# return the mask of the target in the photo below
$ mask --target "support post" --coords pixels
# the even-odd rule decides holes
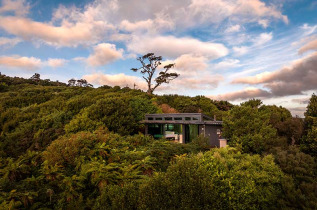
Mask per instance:
[[[148,135],[148,124],[145,124],[145,135]]]

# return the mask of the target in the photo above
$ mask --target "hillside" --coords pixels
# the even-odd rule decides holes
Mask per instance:
[[[169,209],[270,209],[274,208],[313,209],[317,206],[316,153],[316,108],[316,96],[313,94],[305,119],[293,118],[288,110],[282,107],[263,105],[261,101],[254,99],[235,107],[227,101],[215,101],[203,96],[190,97],[175,95],[149,95],[142,91],[126,88],[103,86],[98,88],[70,86],[60,82],[53,82],[49,80],[14,78],[0,74],[0,209]],[[229,139],[230,148],[209,148],[201,137],[188,144],[179,144],[162,139],[158,140],[143,135],[144,125],[138,123],[149,113],[177,113],[200,112],[224,121],[224,136]]]

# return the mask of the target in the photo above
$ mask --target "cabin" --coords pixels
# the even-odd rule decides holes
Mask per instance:
[[[149,114],[145,115],[145,119],[141,122],[145,124],[145,135],[152,135],[155,139],[163,138],[170,139],[180,143],[188,143],[198,136],[201,135],[208,138],[208,145],[216,147],[225,147],[227,143],[226,139],[222,138],[222,121],[219,121],[201,113],[174,113],[172,114]]]

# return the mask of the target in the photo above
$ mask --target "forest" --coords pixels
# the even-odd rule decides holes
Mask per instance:
[[[304,118],[295,117],[285,108],[273,105],[264,105],[260,99],[252,99],[236,106],[226,101],[212,100],[204,96],[191,97],[178,95],[150,95],[138,89],[104,86],[96,88],[82,80],[77,84],[72,79],[72,85],[60,82],[40,79],[40,75],[36,75],[29,79],[0,75],[0,209],[317,209],[317,96],[313,94],[308,103]],[[187,144],[181,144],[163,139],[156,140],[149,136],[143,136],[144,126],[141,122],[146,114],[157,113],[188,113],[200,112],[223,121],[223,134],[230,144],[225,148],[210,148],[202,136]]]

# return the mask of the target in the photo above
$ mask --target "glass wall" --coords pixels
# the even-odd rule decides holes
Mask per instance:
[[[199,126],[197,125],[185,125],[185,143],[189,143],[190,142],[199,135]]]
[[[153,136],[154,138],[159,139],[157,138],[162,138],[164,133],[163,128],[164,127],[163,124],[148,124],[148,134]]]
[[[165,134],[165,138],[170,139],[179,140],[179,135],[182,134],[182,126],[179,124],[165,124],[164,127]]]

